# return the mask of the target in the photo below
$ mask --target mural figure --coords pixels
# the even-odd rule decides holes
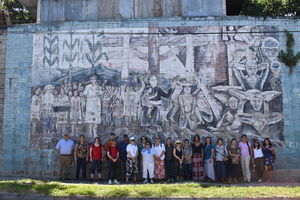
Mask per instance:
[[[118,135],[123,134],[146,135],[150,138],[159,134],[163,137],[188,138],[198,133],[202,137],[209,136],[213,138],[222,137],[228,140],[247,134],[250,139],[268,137],[276,144],[281,144],[283,140],[283,129],[281,67],[278,61],[279,36],[274,27],[264,26],[230,26],[226,27],[206,26],[162,27],[152,24],[145,28],[126,28],[95,30],[88,30],[88,34],[82,34],[82,30],[68,32],[34,33],[34,40],[32,74],[31,122],[31,144],[37,148],[52,148],[65,129],[70,129],[72,139],[78,139],[79,134],[85,134],[88,140],[114,132]],[[206,32],[215,34],[198,34]]]
[[[85,123],[87,123],[89,127],[88,133],[89,137],[93,138],[96,137],[98,124],[102,123],[101,122],[101,99],[102,91],[100,87],[97,82],[97,77],[94,75],[90,77],[90,82],[85,88],[83,93],[86,99],[86,106],[85,119]]]

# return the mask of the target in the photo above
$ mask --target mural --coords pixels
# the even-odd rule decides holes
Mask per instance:
[[[264,26],[192,27],[159,27],[150,23],[149,28],[127,28],[73,31],[68,32],[60,31],[35,34],[33,47],[31,122],[31,146],[38,148],[52,148],[67,128],[75,140],[81,133],[91,139],[97,135],[104,138],[112,131],[119,135],[124,134],[153,137],[158,133],[164,137],[189,138],[195,134],[216,138],[221,137],[228,141],[246,134],[251,138],[270,138],[279,146],[283,140],[283,126],[281,86],[281,67],[277,60],[279,48],[278,35],[273,27]]]

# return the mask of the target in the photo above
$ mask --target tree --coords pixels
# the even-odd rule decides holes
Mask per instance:
[[[240,13],[241,15],[250,16],[300,16],[300,1],[298,0],[244,0],[244,2]]]
[[[30,15],[29,11],[25,9],[23,5],[16,0],[0,0],[0,9],[4,9],[8,11],[10,16],[10,18],[12,23],[20,23],[35,22],[35,19]]]

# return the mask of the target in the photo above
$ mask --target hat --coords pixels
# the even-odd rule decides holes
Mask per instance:
[[[135,137],[131,136],[133,137],[130,137],[130,141],[135,141]]]
[[[176,140],[175,144],[181,143],[180,144],[183,142],[180,140]]]

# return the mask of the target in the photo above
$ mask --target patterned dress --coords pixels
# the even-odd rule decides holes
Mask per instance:
[[[204,180],[204,170],[203,159],[202,155],[203,147],[201,143],[199,146],[197,146],[194,144],[192,144],[193,155],[192,160],[192,176],[194,181],[200,181]]]

